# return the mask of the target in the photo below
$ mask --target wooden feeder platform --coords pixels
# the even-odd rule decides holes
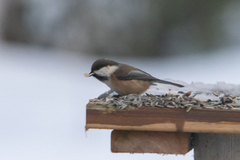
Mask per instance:
[[[194,156],[195,160],[212,160],[239,159],[240,155],[240,111],[228,110],[200,109],[192,109],[188,112],[182,108],[170,108],[148,107],[142,107],[138,108],[132,107],[121,110],[116,110],[113,106],[111,107],[103,105],[99,105],[88,103],[86,111],[86,129],[113,129],[111,136],[111,151],[117,153],[147,153],[180,154],[184,155],[194,147]]]

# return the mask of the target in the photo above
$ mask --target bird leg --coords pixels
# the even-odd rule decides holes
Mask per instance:
[[[106,92],[105,92],[98,97],[98,99],[104,98],[108,96],[115,91],[111,89],[112,90],[110,90]]]

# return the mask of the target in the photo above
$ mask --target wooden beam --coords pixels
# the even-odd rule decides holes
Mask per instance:
[[[203,134],[195,134],[194,139],[194,159],[197,160],[239,160],[240,158],[240,146],[239,148],[240,140],[240,134],[221,134],[207,133]]]
[[[107,107],[105,106],[88,104],[87,107],[86,125],[86,129],[92,128],[99,129],[106,129],[129,130],[156,131],[179,132],[186,132],[225,133],[240,133],[240,111],[227,110],[199,109],[192,109],[187,113],[185,109],[175,108],[164,108],[150,107],[134,108],[126,110],[121,110],[117,111],[112,107]]]
[[[191,137],[190,133],[183,133],[177,132],[173,133],[152,131],[131,131],[117,130],[113,130],[111,136],[111,151],[115,153],[121,153],[125,152],[130,153],[149,153],[170,154],[180,154],[184,155],[192,149],[191,142]]]

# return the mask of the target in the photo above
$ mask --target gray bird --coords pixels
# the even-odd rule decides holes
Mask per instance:
[[[100,81],[106,84],[111,90],[110,90],[99,96],[99,98],[105,97],[112,93],[114,91],[120,95],[137,94],[141,94],[147,90],[150,86],[155,84],[156,83],[160,83],[173,85],[179,87],[184,87],[183,85],[167,81],[162,80],[154,77],[147,73],[135,67],[124,64],[119,63],[111,60],[103,59],[98,59],[92,64],[91,71],[88,75],[88,73],[83,74],[87,77],[88,77],[92,76],[96,78]]]

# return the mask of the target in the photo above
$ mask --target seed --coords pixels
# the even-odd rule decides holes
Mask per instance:
[[[190,96],[192,92],[190,91],[186,93],[183,95],[189,97]]]
[[[204,103],[200,103],[200,105],[201,107],[205,107]]]
[[[233,106],[229,104],[225,105],[231,109],[233,108]]]
[[[166,105],[167,108],[175,108],[175,106],[170,105]]]
[[[234,98],[233,98],[229,96],[228,95],[228,99],[232,101],[234,101]]]
[[[221,93],[217,92],[212,93],[217,97],[220,95],[220,94]]]
[[[199,93],[195,93],[192,97],[193,98]]]
[[[225,104],[226,98],[225,96],[221,98],[222,104]]]
[[[186,112],[188,112],[193,108],[191,107],[187,107],[186,110]]]
[[[137,104],[137,107],[142,107],[142,105],[144,104],[141,103]]]
[[[90,74],[86,73],[84,73],[85,78],[86,77],[90,77]]]
[[[179,94],[184,94],[184,92],[182,91],[178,91]]]
[[[200,100],[195,98],[196,95],[201,93],[196,93],[192,96],[189,95],[191,95],[191,91],[184,93],[181,90],[178,94],[174,94],[154,95],[150,94],[142,95],[140,96],[135,94],[131,94],[123,96],[117,96],[109,97],[98,99],[97,98],[89,100],[89,104],[92,104],[108,106],[116,106],[116,109],[119,110],[126,108],[136,107],[140,107],[144,106],[149,107],[157,107],[178,108],[185,108],[188,113],[192,109],[190,108],[199,109],[205,108],[210,109],[232,109],[239,108],[240,110],[240,106],[237,102],[239,95],[235,95],[234,97],[227,94],[221,97],[219,97],[220,93],[216,92],[212,93],[216,96],[220,98],[217,100],[210,99],[206,100]],[[184,95],[179,95],[181,93]]]

